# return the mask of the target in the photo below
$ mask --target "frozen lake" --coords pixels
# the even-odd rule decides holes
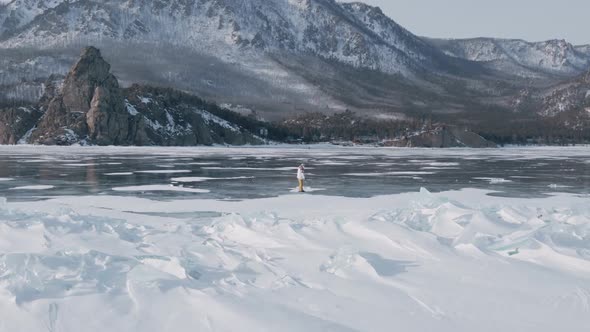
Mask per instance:
[[[370,149],[328,147],[220,148],[60,148],[13,146],[0,148],[0,331],[174,332],[203,331],[405,331],[476,332],[517,331],[551,332],[556,331],[587,332],[590,328],[590,148],[547,148],[478,150]],[[294,193],[296,168],[302,162],[307,165],[308,194]]]
[[[42,197],[66,195],[136,195],[153,199],[207,198],[224,199],[244,199],[272,197],[288,194],[296,185],[295,175],[297,165],[306,163],[308,182],[312,194],[354,197],[368,197],[418,191],[422,186],[433,192],[473,188],[496,191],[490,195],[513,197],[542,197],[557,192],[588,194],[590,190],[590,148],[546,148],[487,150],[466,149],[446,150],[414,149],[388,149],[320,147],[305,149],[294,147],[272,148],[68,148],[0,147],[0,178],[13,180],[0,182],[2,195],[12,200],[35,199]]]

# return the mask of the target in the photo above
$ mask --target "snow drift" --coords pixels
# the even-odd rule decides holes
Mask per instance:
[[[422,192],[364,199],[301,195],[235,202],[197,199],[193,200],[151,201],[142,198],[109,196],[61,197],[39,202],[0,203],[0,331],[7,331],[428,331],[586,331],[590,325],[590,207],[587,196],[560,195],[539,199],[490,198],[485,191],[469,190],[432,194],[423,188]]]

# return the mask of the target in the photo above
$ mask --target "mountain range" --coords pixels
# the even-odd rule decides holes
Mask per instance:
[[[526,123],[552,118],[571,129],[587,130],[589,87],[584,78],[590,67],[590,45],[571,45],[563,40],[535,42],[486,38],[445,40],[416,36],[385,15],[379,8],[357,2],[345,3],[332,0],[68,0],[5,0],[0,3],[0,101],[7,103],[33,103],[45,95],[48,82],[60,85],[83,46],[94,45],[101,48],[103,55],[113,66],[112,70],[124,87],[137,83],[174,88],[218,103],[226,108],[268,120],[284,119],[305,112],[333,113],[350,110],[365,116],[386,119],[408,119],[427,115],[441,121],[475,127],[488,122],[509,120]]]

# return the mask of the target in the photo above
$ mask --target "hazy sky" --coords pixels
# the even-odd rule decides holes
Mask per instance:
[[[489,37],[518,38],[534,41],[553,39],[565,39],[575,44],[590,44],[590,0],[359,0],[366,3],[379,6],[393,19],[414,33],[422,36],[456,38],[485,36]]]

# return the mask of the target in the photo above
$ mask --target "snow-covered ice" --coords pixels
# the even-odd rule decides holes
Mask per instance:
[[[294,195],[236,202],[197,199],[162,201],[116,196],[58,197],[46,201],[1,203],[0,212],[0,326],[6,331],[57,331],[392,331],[556,331],[587,331],[590,321],[590,206],[587,198],[564,194],[542,199],[491,198],[482,190],[466,190],[433,194],[424,190],[414,193],[365,198]]]
[[[78,167],[83,167],[96,166],[96,164],[90,163],[72,163],[68,164],[63,164],[63,166]]]
[[[394,171],[392,172],[385,172],[377,173],[379,172],[363,173],[349,173],[343,174],[346,176],[367,177],[379,177],[391,175],[428,175],[435,174],[435,172],[427,171]]]
[[[424,190],[418,193],[376,197],[367,199],[301,195],[231,202],[198,199],[160,202],[130,197],[58,197],[44,202],[4,203],[0,209],[0,315],[6,331],[44,331],[49,320],[58,330],[113,331],[241,331],[245,330],[300,331],[390,331],[393,325],[404,331],[555,331],[586,331],[590,326],[590,249],[590,208],[587,198],[564,194],[544,199],[490,198],[484,191],[470,190],[432,194]],[[204,214],[215,210],[216,216]]]
[[[323,191],[327,190],[325,189],[327,188],[317,188],[308,186],[304,186],[304,191],[308,193]],[[290,190],[291,193],[295,193],[299,192],[299,188],[297,187]]]
[[[177,331],[439,331],[443,332],[558,331],[587,332],[590,328],[590,197],[588,191],[588,149],[424,150],[388,149],[351,149],[311,147],[310,151],[291,147],[261,148],[49,148],[27,147],[0,147],[0,210],[0,331],[109,331],[144,332]],[[306,194],[291,192],[296,183],[294,168],[302,162],[315,170],[307,174]],[[66,167],[55,161],[70,156],[68,163],[93,164],[86,167]],[[159,170],[155,165],[181,165],[179,169]],[[424,167],[440,167],[436,172],[420,171]],[[203,165],[223,165],[207,170]],[[173,170],[191,174],[174,175]],[[35,190],[10,190],[19,187]]]
[[[204,177],[184,177],[172,178],[171,181],[175,182],[188,183],[203,182],[207,181],[222,180],[238,180],[251,179],[255,177],[244,176],[240,176],[238,177],[224,177],[220,178]]]
[[[297,170],[297,166],[292,166],[294,167],[279,167],[275,168],[263,167],[204,167],[201,169],[210,170],[224,170],[245,171],[243,170],[250,171],[295,171]],[[313,167],[306,167],[306,169],[313,169]]]
[[[477,177],[473,179],[487,181],[491,184],[509,183],[513,181],[511,180],[510,180],[502,178],[498,178],[482,177]]]
[[[166,185],[146,185],[142,186],[136,186],[118,187],[112,188],[113,191],[126,192],[145,192],[156,191],[154,192],[163,191],[181,192],[198,193],[208,193],[210,190],[191,188],[186,188],[178,186]]]
[[[10,188],[10,190],[46,190],[54,188],[54,186],[50,185],[34,185],[30,186],[23,186]]]
[[[134,173],[153,174],[173,174],[188,173],[192,172],[189,170],[148,170],[144,171],[137,171]]]

